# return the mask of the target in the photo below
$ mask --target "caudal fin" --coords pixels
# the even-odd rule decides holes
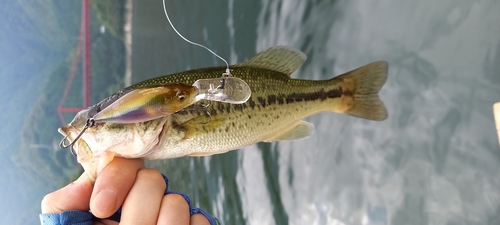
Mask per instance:
[[[388,69],[388,63],[384,61],[377,61],[379,62],[374,62],[334,78],[335,79],[340,79],[344,80],[345,85],[352,88],[352,100],[348,102],[349,108],[344,113],[349,115],[371,120],[375,120],[379,121],[384,120],[388,117],[388,113],[384,104],[380,99],[378,95],[379,91],[386,81]]]

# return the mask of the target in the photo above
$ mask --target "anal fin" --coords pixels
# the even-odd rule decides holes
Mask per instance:
[[[314,125],[308,122],[302,120],[294,127],[285,132],[278,136],[269,140],[265,140],[270,142],[272,141],[293,140],[305,138],[311,135],[314,129]]]

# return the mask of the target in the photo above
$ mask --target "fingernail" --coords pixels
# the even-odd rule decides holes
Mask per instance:
[[[114,210],[117,200],[117,195],[115,191],[110,189],[101,189],[97,194],[94,199],[93,198],[94,204],[92,205],[96,206],[91,210],[96,211],[103,213],[107,213],[113,210]]]

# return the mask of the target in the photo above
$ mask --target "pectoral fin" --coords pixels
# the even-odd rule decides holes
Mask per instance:
[[[310,136],[314,129],[314,125],[308,122],[304,121],[300,121],[296,126],[280,135],[267,141],[271,142],[272,141],[293,140],[305,138],[309,136]]]
[[[198,132],[204,133],[208,132],[212,132],[214,130],[219,129],[223,129],[222,126],[224,124],[225,118],[221,117],[211,116],[213,117],[207,116],[201,116],[194,118],[185,122],[179,125],[184,129],[185,133],[183,139],[188,139],[198,134]]]

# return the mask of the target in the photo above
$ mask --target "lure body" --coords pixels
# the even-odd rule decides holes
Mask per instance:
[[[170,115],[183,109],[196,102],[196,98],[198,91],[196,87],[179,83],[177,84],[173,84],[158,86],[141,88],[130,91],[117,99],[91,117],[93,118],[96,123],[108,122],[113,123],[132,123],[143,122]]]

